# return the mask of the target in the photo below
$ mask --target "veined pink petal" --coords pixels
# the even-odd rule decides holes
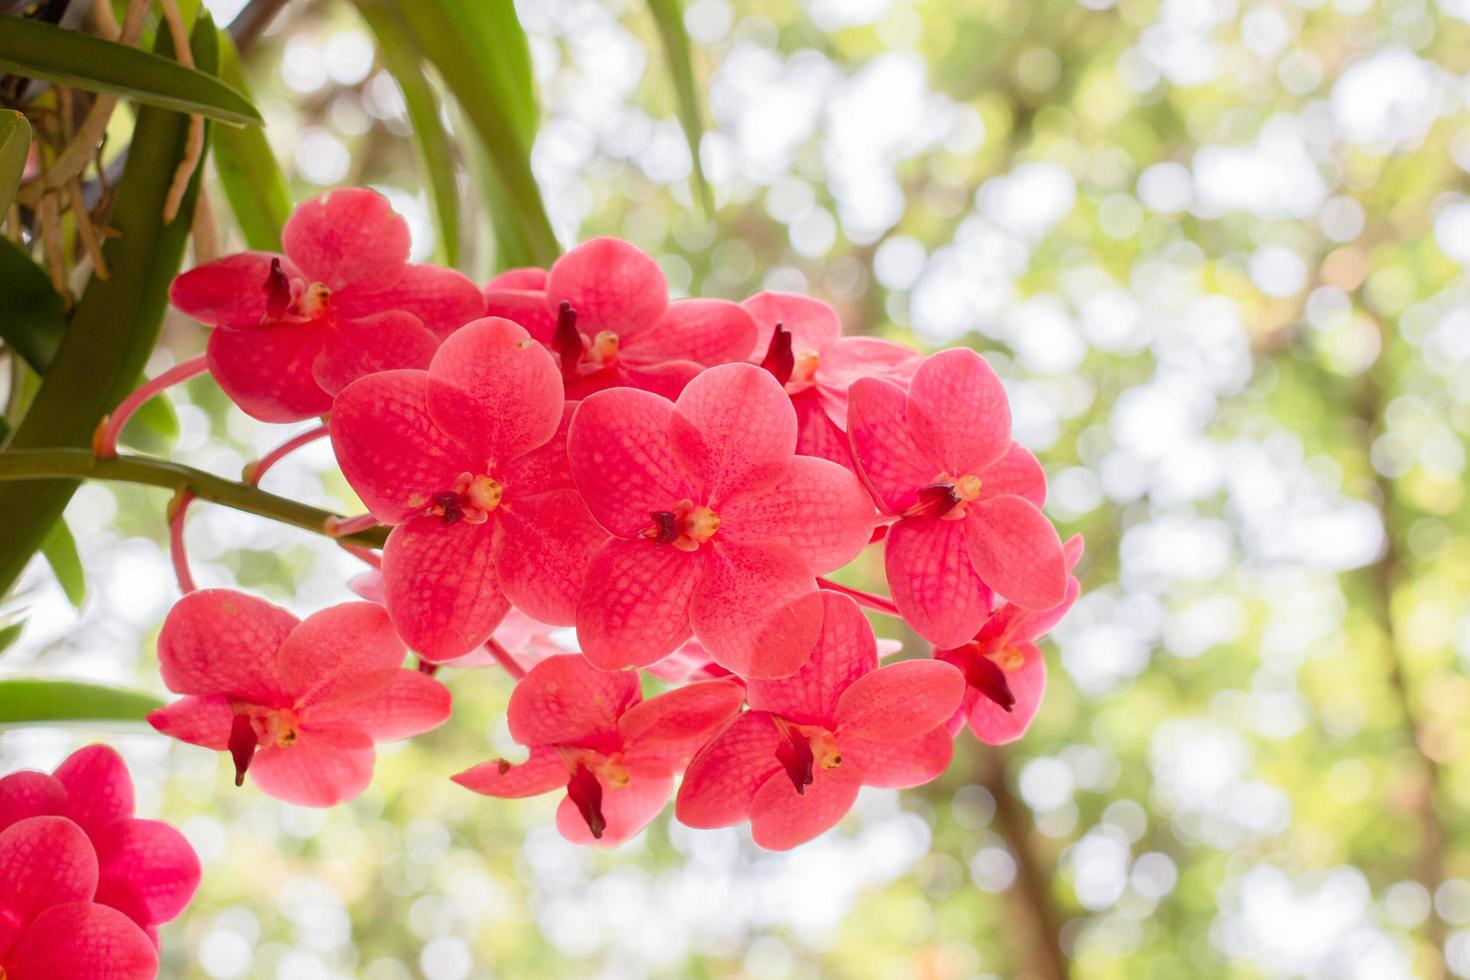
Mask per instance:
[[[61,815],[65,810],[67,802],[67,789],[51,775],[32,770],[21,770],[0,778],[0,831],[19,821],[29,817],[45,815]]]
[[[747,819],[758,789],[770,778],[780,773],[782,767],[775,754],[779,737],[770,715],[759,711],[751,711],[743,714],[711,740],[690,762],[677,796],[675,813],[679,821],[692,828],[714,828],[732,825]]]
[[[523,497],[507,497],[496,514],[502,531],[497,539],[497,569],[501,587],[512,605],[545,624],[574,625],[577,605],[593,556],[608,536],[591,515],[579,493],[571,488]]]
[[[1021,640],[1038,640],[1049,632],[1067,613],[1080,595],[1081,587],[1076,575],[1069,575],[1067,593],[1062,603],[1048,610],[1023,610],[1013,630],[1013,638]],[[1071,573],[1082,554],[1082,535],[1075,535],[1063,544],[1064,559]]]
[[[667,284],[662,272],[652,258],[625,241],[612,238],[593,238],[577,246],[557,260],[550,270],[546,286],[548,309],[554,315],[562,302],[568,302],[576,313],[578,329],[590,337],[605,329],[617,333],[624,342],[659,323],[668,305]]]
[[[645,666],[676,650],[691,634],[690,605],[695,590],[704,575],[707,548],[693,554],[646,540],[610,539],[592,558],[577,608],[576,629],[582,652],[593,665],[606,670]]]
[[[752,356],[759,362],[769,345],[776,325],[781,324],[792,336],[794,351],[811,350],[823,355],[841,336],[841,324],[835,311],[825,303],[804,295],[778,292],[761,292],[750,297],[741,304],[753,317],[758,327]]]
[[[375,742],[396,740],[411,737],[433,729],[448,719],[451,712],[451,694],[442,683],[416,670],[400,669],[393,671],[389,682],[377,692],[355,701],[331,701],[315,705],[307,715],[306,724],[313,728],[353,728],[367,733]]]
[[[797,552],[785,544],[724,541],[710,551],[704,574],[690,604],[690,620],[695,634],[717,663],[744,677],[765,678],[789,676],[809,659],[822,627],[822,603],[809,567]]]
[[[95,835],[111,823],[132,818],[134,810],[133,784],[125,763],[116,751],[105,745],[93,744],[73,752],[55,771],[54,776],[67,791],[68,803],[65,814],[90,835]]]
[[[652,364],[621,363],[610,379],[607,371],[592,377],[591,381],[608,380],[593,387],[592,390],[601,390],[608,386],[626,385],[656,394],[669,399],[677,399],[687,385],[704,370],[702,365],[692,360],[676,359]],[[590,393],[587,383],[578,383],[567,386],[567,398],[579,397],[579,392]]]
[[[839,427],[846,424],[846,395],[851,384],[864,377],[879,377],[903,385],[907,384],[925,359],[918,351],[898,343],[875,337],[844,337],[823,352],[817,370],[818,385],[827,399],[826,407]]]
[[[683,299],[670,303],[663,319],[656,328],[638,334],[621,348],[620,356],[631,363],[650,364],[673,360],[690,360],[707,367],[748,358],[755,342],[756,326],[752,316],[738,304],[721,299]]]
[[[210,373],[231,400],[253,418],[267,422],[282,423],[298,421],[320,415],[332,408],[332,398],[319,386],[312,369],[326,339],[326,329],[318,323],[294,324],[274,323],[246,329],[217,329],[211,332],[206,353]]]
[[[836,727],[838,702],[843,692],[860,678],[879,668],[873,628],[852,598],[822,589],[823,617],[820,637],[807,663],[793,675],[773,680],[751,680],[747,682],[747,696],[752,710],[772,713],[798,724],[816,725],[831,730]]]
[[[528,290],[545,290],[548,276],[547,270],[539,267],[527,266],[508,269],[494,276],[484,287],[486,292],[499,289]]]
[[[1066,599],[1068,574],[1058,533],[1034,503],[1017,496],[999,496],[972,503],[966,520],[955,522],[965,526],[969,555],[979,576],[991,589],[1024,608],[1042,610],[1057,606]],[[951,647],[955,643],[940,643]]]
[[[551,657],[532,668],[516,686],[507,709],[507,718],[512,738],[526,746],[546,744],[582,745],[617,731],[619,717],[642,698],[637,672],[599,670],[580,655],[568,654]]]
[[[295,627],[282,644],[278,656],[278,672],[284,688],[300,708],[333,701],[355,701],[382,690],[404,663],[405,651],[383,606],[368,602],[350,602],[319,610]]]
[[[914,738],[898,742],[871,741],[850,735],[842,740],[844,767],[849,763],[861,773],[863,785],[887,788],[909,788],[930,782],[946,771],[953,754],[953,737],[941,726]]]
[[[852,471],[828,460],[797,455],[786,478],[773,487],[734,494],[719,507],[720,538],[753,542],[770,541],[785,542],[798,552],[816,575],[833,571],[851,562],[868,544],[878,516],[869,494]]]
[[[156,820],[128,819],[115,822],[91,834],[99,862],[99,881],[95,901],[123,911],[143,927],[169,922],[180,914],[193,896],[200,882],[201,870],[198,856],[180,832],[168,824]]]
[[[352,320],[341,320],[326,332],[326,340],[312,367],[313,377],[324,391],[335,395],[353,381],[371,374],[394,369],[427,369],[439,344],[438,338],[427,329],[416,315],[400,311],[386,311]]]
[[[341,392],[333,406],[330,424],[332,447],[343,474],[371,513],[383,522],[398,524],[430,507],[434,494],[449,491],[462,473],[480,474],[485,463],[436,425],[428,408],[429,372],[399,370],[380,373],[356,380]]]
[[[917,489],[936,480],[942,470],[942,463],[927,458],[914,440],[907,422],[905,393],[898,385],[881,379],[865,378],[854,383],[849,390],[848,426],[852,452],[860,475],[882,507],[889,513],[901,513],[917,502]]]
[[[544,288],[519,288],[512,286],[498,287],[495,280],[484,289],[485,315],[507,319],[524,327],[532,337],[544,345],[551,345],[555,337],[557,319],[556,312],[548,307],[546,294]],[[543,270],[529,270],[541,273],[544,279]]]
[[[911,629],[940,647],[956,647],[973,637],[983,624],[990,610],[991,593],[975,570],[966,541],[966,520],[947,520],[930,517],[900,519],[889,530],[885,542],[885,567],[893,598]]]
[[[98,879],[98,864],[92,845],[83,830],[74,822],[64,817],[45,815],[26,818],[0,832],[0,951],[9,949],[39,914],[51,906],[69,902],[91,901]]]
[[[454,782],[477,793],[498,798],[522,798],[540,795],[565,786],[569,777],[567,767],[555,749],[548,746],[534,746],[525,761],[513,764],[504,759],[492,759],[450,777]]]
[[[208,696],[186,696],[150,713],[146,720],[159,732],[188,743],[223,752],[227,748],[234,714],[229,697],[222,695]]]
[[[744,688],[737,680],[722,679],[695,682],[669,691],[633,706],[619,719],[618,728],[625,744],[636,747],[629,751],[665,754],[672,752],[676,759],[683,751],[692,751],[701,747],[711,734],[733,718],[744,702]]]
[[[259,598],[233,590],[215,589],[192,592],[181,598],[169,612],[159,636],[158,653],[163,680],[170,690],[182,694],[205,695],[221,694],[259,704],[279,704],[285,696],[276,672],[276,655],[281,644],[299,621],[290,613]]]
[[[652,512],[668,510],[694,495],[694,485],[669,443],[669,430],[675,406],[662,397],[633,389],[613,389],[591,395],[580,404],[571,422],[568,444],[572,476],[595,518],[613,534],[633,538],[653,524]]]
[[[173,281],[169,290],[169,301],[178,309],[201,322],[218,327],[257,327],[267,315],[267,285],[273,261],[281,261],[283,273],[292,279],[301,279],[301,273],[285,257],[262,252],[242,252],[223,257],[180,274]]]
[[[307,277],[336,290],[352,285],[392,284],[400,278],[411,248],[407,222],[393,211],[386,197],[364,187],[334,190],[305,201],[294,210],[281,232],[285,252]]]
[[[634,761],[626,765],[629,775],[628,783],[621,786],[608,786],[604,780],[601,811],[606,824],[599,838],[593,836],[585,820],[570,796],[564,798],[558,808],[556,822],[558,830],[565,839],[575,844],[615,847],[638,833],[656,817],[667,801],[673,787],[673,774],[667,768],[653,763]]]
[[[402,311],[416,316],[437,339],[443,339],[462,326],[485,315],[485,300],[479,288],[464,275],[455,270],[427,264],[411,264],[406,266],[398,280],[385,290],[373,291],[354,288],[332,296],[338,317],[358,317],[389,310]]]
[[[816,837],[835,826],[850,809],[862,784],[862,775],[856,766],[841,765],[830,769],[815,767],[813,783],[800,795],[783,772],[767,779],[757,792],[750,810],[752,837],[757,845],[770,850],[786,850]]]
[[[302,806],[327,807],[355,798],[367,787],[371,780],[375,754],[371,737],[360,731],[337,729],[314,731],[302,729],[293,744],[283,747],[268,743],[258,751],[249,769],[249,775],[262,792],[276,799]]]
[[[514,322],[498,318],[482,318],[460,329],[442,345],[429,370],[428,407],[434,422],[485,461],[507,461],[547,443],[557,430],[563,415],[563,389],[561,375],[551,355]]]
[[[496,521],[481,525],[447,524],[439,517],[419,517],[392,530],[383,553],[383,570],[388,612],[399,635],[409,647],[429,661],[444,661],[467,653],[487,640],[510,608],[499,587],[494,562]]]
[[[771,484],[785,477],[795,451],[797,430],[795,413],[784,390],[769,372],[748,364],[725,364],[705,371],[688,384],[676,402],[669,430],[675,450],[708,499],[718,501],[737,491]]]
[[[158,954],[153,942],[144,930],[115,908],[86,901],[75,901],[53,906],[40,913],[7,956],[5,966],[7,980],[153,980],[158,971]]]
[[[501,469],[506,486],[520,493],[540,493],[552,490],[575,488],[571,475],[567,444],[570,423],[579,403],[566,401],[563,406],[560,424],[550,440],[539,447],[505,462]]]
[[[1046,484],[1045,473],[1034,455],[1018,443],[1012,442],[1003,456],[985,469],[981,475],[981,499],[1004,495],[1013,495],[1023,497],[1038,507],[1045,506]]]
[[[969,348],[951,348],[930,356],[915,372],[908,391],[907,419],[915,440],[928,458],[941,463],[946,471],[954,475],[977,474],[999,459],[1010,446],[1010,411],[1003,385],[984,357]]]
[[[837,463],[850,470],[856,471],[847,434],[834,423],[823,406],[823,400],[816,387],[791,395],[791,401],[798,418],[798,437],[796,449],[798,454],[817,457]]]
[[[730,672],[716,664],[700,644],[691,639],[667,656],[644,668],[649,675],[669,683],[681,684],[693,681],[730,676]]]
[[[993,745],[1007,744],[1020,738],[1029,727],[1036,714],[1046,686],[1046,669],[1044,656],[1034,643],[1019,643],[1013,649],[1022,655],[1023,659],[1020,667],[1005,672],[1006,683],[1016,701],[1009,712],[989,698],[972,691],[967,697],[966,719],[973,734],[983,742]]]
[[[963,675],[950,664],[935,660],[909,660],[889,664],[858,679],[841,694],[836,708],[837,732],[839,739],[848,733],[873,741],[898,742],[916,737],[942,725],[961,704],[966,687]]]

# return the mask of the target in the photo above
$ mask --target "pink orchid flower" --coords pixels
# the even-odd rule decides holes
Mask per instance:
[[[755,341],[756,323],[737,303],[715,299],[669,300],[666,278],[652,258],[627,242],[613,238],[592,238],[563,255],[546,274],[537,269],[512,269],[487,285],[485,294],[490,312],[519,322],[558,357],[566,383],[567,398],[579,399],[607,387],[633,386],[674,398],[702,368],[746,359]]]
[[[837,824],[851,807],[861,786],[912,787],[935,779],[949,763],[954,743],[944,725],[962,701],[965,680],[953,666],[936,660],[910,660],[879,667],[873,630],[858,606],[845,595],[823,592],[825,614],[820,640],[809,662],[789,679],[748,681],[747,696],[751,709],[709,742],[690,763],[676,800],[676,817],[691,828],[715,828],[750,820],[754,842],[767,849],[784,850],[814,838]]]
[[[417,671],[403,668],[405,651],[381,605],[357,602],[330,607],[301,620],[262,599],[231,590],[202,590],[185,595],[170,611],[157,642],[164,684],[185,697],[147,716],[154,728],[179,740],[232,754],[239,786],[247,773],[266,795],[298,805],[326,807],[358,796],[370,782],[375,758],[374,743],[417,735],[441,724],[450,715],[451,697],[444,685]]]
[[[556,822],[561,835],[573,843],[615,846],[640,831],[658,814],[670,795],[676,773],[710,735],[733,716],[744,701],[740,682],[728,679],[699,681],[643,701],[637,672],[598,670],[579,655],[562,655],[537,664],[516,687],[507,709],[511,736],[531,752],[527,760],[515,765],[503,759],[491,760],[452,777],[455,782],[481,794],[504,798],[529,797],[564,788],[567,794],[558,808]]]
[[[158,973],[158,956],[153,942],[140,926],[116,908],[94,901],[99,882],[98,859],[85,831],[74,822],[62,816],[44,815],[21,819],[0,831],[0,976],[7,980],[152,980]]]
[[[883,510],[898,518],[885,537],[885,565],[894,601],[913,629],[938,647],[957,647],[973,637],[988,616],[994,591],[1026,609],[1041,610],[1058,606],[1066,596],[1067,572],[1058,535],[1041,510],[1045,497],[1045,477],[1035,457],[1010,439],[1010,414],[1003,387],[985,359],[964,348],[943,351],[928,358],[916,372],[907,393],[890,381],[868,378],[855,381],[850,390],[849,422],[852,450],[860,472]]]
[[[902,345],[874,337],[841,337],[841,323],[833,308],[815,299],[797,294],[762,292],[747,299],[741,304],[754,318],[758,329],[755,356],[784,386],[796,408],[799,426],[798,452],[827,459],[851,468],[853,464],[846,431],[849,386],[860,377],[882,377],[905,386],[923,359],[919,353]]]
[[[1046,686],[1045,658],[1036,643],[1057,624],[1080,596],[1080,583],[1075,576],[1069,576],[1066,597],[1060,605],[1046,611],[1027,610],[1009,602],[1000,605],[972,640],[958,648],[934,650],[935,658],[952,664],[965,675],[967,686],[964,703],[948,725],[954,734],[967,722],[972,732],[980,741],[997,746],[1020,739],[1034,719]],[[1079,534],[1066,541],[1063,552],[1070,572],[1083,553],[1083,539]]]
[[[440,341],[459,326],[484,314],[484,299],[473,283],[458,272],[429,265],[409,264],[409,227],[382,195],[362,187],[333,191],[304,202],[294,211],[283,230],[284,256],[250,251],[227,256],[179,275],[170,289],[170,300],[178,309],[214,327],[206,353],[211,374],[235,403],[253,417],[270,422],[291,422],[322,414],[330,409],[333,396],[355,378],[384,369],[426,367]]]
[[[92,745],[73,752],[52,775],[26,769],[0,778],[0,831],[26,818],[45,815],[67,817],[86,833],[95,852],[99,873],[94,900],[124,913],[146,931],[157,945],[156,926],[174,919],[190,901],[200,881],[200,862],[192,847],[175,828],[159,821],[134,818],[134,788],[124,761],[114,750],[102,745]]]
[[[645,668],[647,674],[669,683],[686,683],[692,681],[731,676],[731,672],[717,664],[705,649],[698,641],[690,639],[673,652]]]
[[[871,500],[853,473],[830,461],[795,454],[798,425],[788,397],[769,373],[744,363],[706,369],[673,402],[646,391],[620,387],[586,398],[573,418],[569,440],[572,475],[597,520],[614,536],[594,557],[577,607],[576,622],[581,649],[594,665],[607,669],[649,665],[677,649],[692,633],[721,666],[743,676],[777,677],[791,674],[805,662],[820,630],[821,610],[814,577],[849,563],[867,543],[877,516]]]
[[[337,399],[330,422],[332,444],[344,476],[376,519],[393,527],[384,550],[382,567],[387,608],[404,641],[428,661],[446,661],[463,655],[485,643],[512,604],[541,622],[570,626],[589,559],[605,538],[573,486],[566,458],[566,426],[574,406],[565,405],[560,375],[550,355],[517,324],[492,316],[467,325],[443,344],[427,371],[388,371],[355,381]]]

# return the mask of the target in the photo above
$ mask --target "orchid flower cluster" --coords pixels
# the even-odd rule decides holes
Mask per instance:
[[[283,230],[284,254],[240,253],[192,269],[173,283],[172,304],[212,327],[206,355],[160,379],[165,384],[207,369],[242,411],[268,423],[328,418],[246,473],[254,481],[283,454],[323,435],[367,513],[329,528],[342,536],[380,525],[389,529],[382,549],[351,548],[370,567],[352,586],[361,598],[302,619],[237,590],[193,590],[175,513],[175,562],[185,594],[169,614],[158,642],[164,684],[183,697],[149,717],[159,732],[231,755],[237,778],[289,803],[325,807],[356,797],[371,781],[375,742],[425,733],[450,717],[451,699],[437,668],[501,667],[518,680],[508,706],[508,727],[525,759],[493,759],[452,777],[471,791],[501,798],[563,792],[556,826],[572,842],[614,846],[645,828],[676,791],[676,818],[694,828],[749,823],[757,845],[788,849],[836,825],[863,786],[915,787],[943,773],[961,727],[994,744],[1020,737],[1039,705],[1046,674],[1036,642],[1077,598],[1080,538],[1064,544],[1042,511],[1046,477],[1034,456],[1012,440],[1007,396],[993,369],[973,350],[952,348],[929,357],[881,338],[844,336],[835,311],[810,297],[766,292],[745,300],[673,299],[657,263],[626,241],[598,237],[572,249],[547,269],[513,269],[480,288],[454,271],[410,263],[407,225],[375,191],[346,188],[303,203]],[[864,610],[898,618],[930,645],[929,656],[888,662]],[[880,546],[891,598],[840,585],[826,577]],[[98,454],[112,454],[123,419],[154,390],[141,390],[99,431]],[[554,641],[575,626],[576,651]]]

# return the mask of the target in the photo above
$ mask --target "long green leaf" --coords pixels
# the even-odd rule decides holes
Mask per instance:
[[[31,128],[25,116],[18,111],[4,110],[0,112],[0,221],[4,220],[9,211],[22,178],[31,143]]]
[[[41,550],[69,601],[79,609],[85,597],[85,574],[75,540],[64,519],[56,519],[43,541]]]
[[[379,52],[387,68],[400,87],[433,200],[439,236],[446,264],[458,265],[460,246],[460,203],[455,174],[453,146],[441,120],[439,99],[425,74],[421,55],[401,19],[392,8],[367,2],[359,7],[363,18],[377,39]]]
[[[176,220],[164,226],[161,213],[173,173],[184,151],[188,120],[175,113],[147,107],[139,113],[124,173],[114,192],[116,204],[108,223],[121,233],[103,246],[112,275],[106,282],[93,277],[79,301],[64,338],[26,416],[11,439],[10,448],[88,445],[100,418],[118,404],[138,378],[155,343],[167,301],[167,289],[182,260],[200,178],[197,170]],[[76,480],[14,482],[0,488],[0,595],[9,590],[76,489]],[[191,36],[194,61],[206,72],[217,66],[216,32],[212,20],[202,15]],[[159,36],[158,49],[167,56],[173,49],[167,31]]]
[[[700,144],[703,133],[703,120],[699,91],[693,72],[690,40],[685,26],[682,0],[648,0],[649,8],[659,32],[677,98],[678,113],[691,153],[693,178],[696,192],[706,213],[713,214],[713,196],[702,167],[700,155]]]
[[[6,16],[0,23],[0,69],[85,90],[115,92],[161,108],[202,115],[233,124],[260,124],[264,121],[249,100],[211,74],[186,67],[173,60],[90,35],[64,29],[40,21]]]
[[[143,722],[149,713],[164,706],[162,700],[144,692],[75,681],[20,678],[0,679],[0,724],[65,722],[78,721]]]
[[[291,197],[287,183],[263,129],[256,127],[215,127],[211,137],[215,167],[237,223],[249,248],[262,251],[281,252],[281,231],[291,211]],[[249,94],[240,64],[238,52],[226,32],[220,31],[220,75],[225,82],[243,93]]]
[[[6,625],[0,628],[0,653],[2,653],[18,640],[24,628],[24,621],[18,621]]]
[[[533,82],[530,69],[529,47],[510,0],[480,0],[471,4],[455,0],[392,0],[396,10],[408,26],[421,51],[436,68],[478,134],[496,178],[497,190],[490,202],[497,232],[498,257],[502,265],[523,264],[549,265],[561,253],[530,167],[530,154],[536,123]],[[388,0],[357,0],[363,6]]]
[[[0,237],[0,339],[38,373],[44,373],[59,347],[66,328],[63,299],[55,291],[46,272],[30,258],[26,251],[7,238]]]

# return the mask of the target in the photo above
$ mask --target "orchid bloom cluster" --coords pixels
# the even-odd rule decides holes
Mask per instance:
[[[1035,457],[1013,441],[1005,389],[984,358],[965,348],[926,356],[881,338],[844,336],[836,312],[811,297],[766,292],[743,301],[672,298],[657,263],[629,243],[606,237],[579,244],[547,269],[513,269],[479,290],[456,272],[409,263],[407,226],[375,192],[352,188],[306,202],[287,223],[283,255],[244,253],[199,266],[175,280],[173,305],[215,328],[201,364],[245,413],[270,422],[322,417],[338,464],[368,513],[333,525],[337,534],[386,527],[383,548],[351,548],[370,567],[351,585],[361,599],[299,618],[236,590],[189,591],[170,613],[158,643],[164,682],[182,698],[150,716],[159,732],[230,755],[237,778],[290,803],[324,807],[354,798],[371,780],[375,742],[421,734],[449,718],[452,700],[438,668],[501,668],[516,679],[507,725],[524,758],[489,760],[453,777],[462,787],[497,798],[563,793],[555,823],[568,841],[612,846],[641,831],[676,794],[675,816],[693,828],[749,823],[757,845],[789,849],[836,825],[863,786],[915,787],[943,773],[961,727],[990,744],[1019,738],[1038,708],[1046,677],[1038,642],[1077,597],[1081,539],[1063,543],[1042,511],[1047,482]],[[869,550],[881,550],[891,599],[827,579]],[[920,657],[883,662],[899,644],[878,640],[867,612],[897,618],[927,644]]]

